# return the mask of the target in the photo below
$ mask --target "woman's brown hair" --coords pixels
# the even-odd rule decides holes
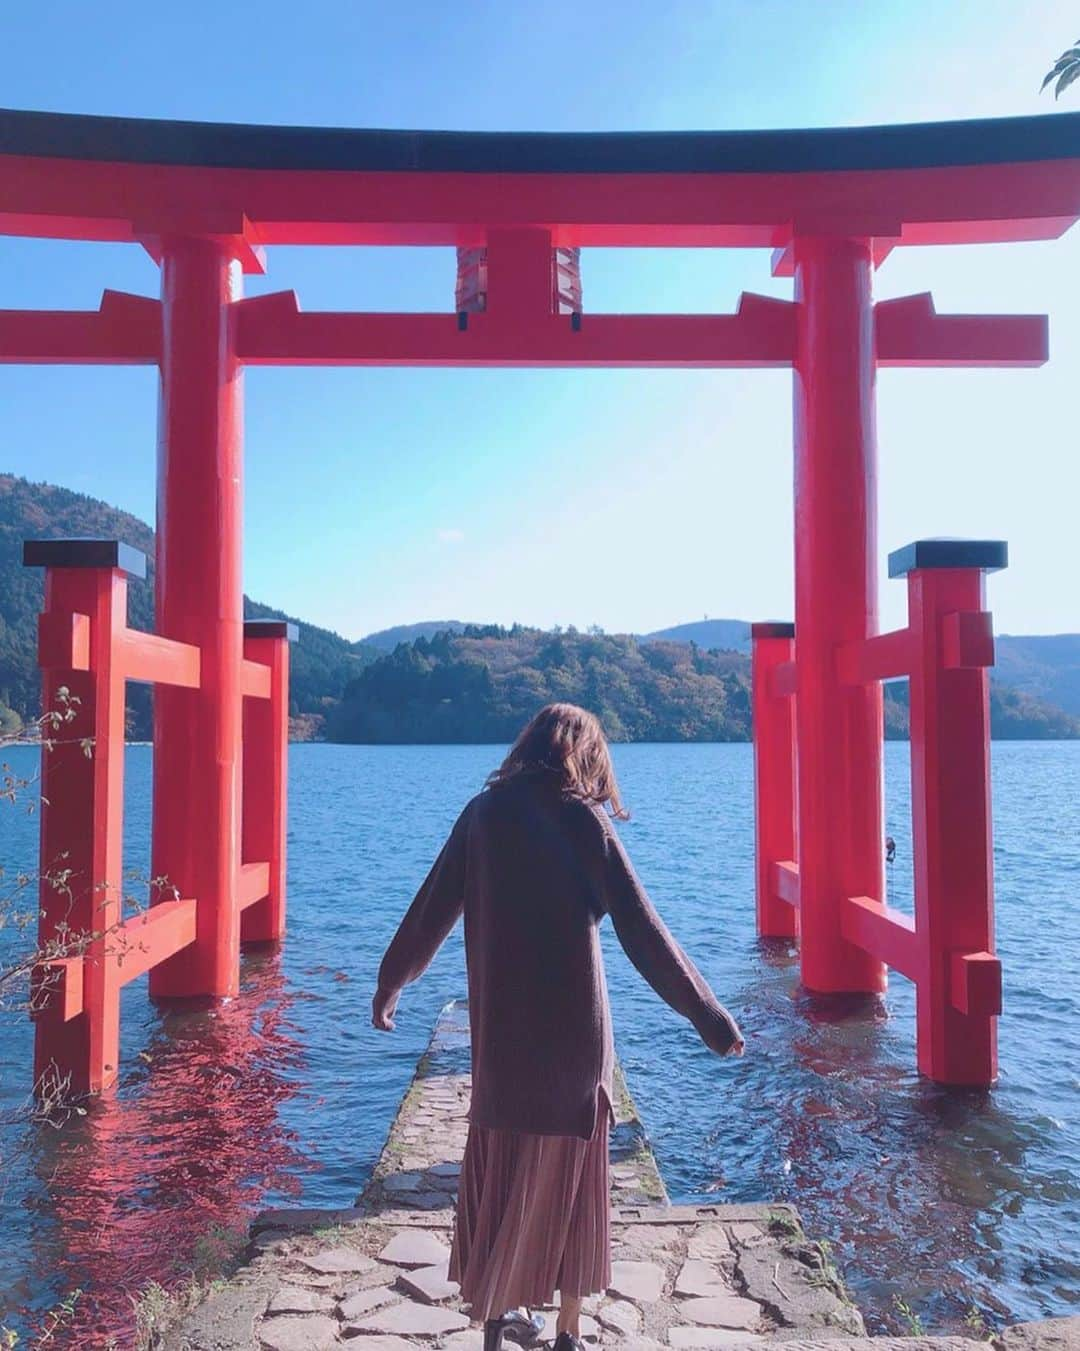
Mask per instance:
[[[606,806],[614,817],[625,820],[629,815],[622,803],[606,739],[598,719],[584,708],[568,703],[553,703],[542,708],[521,731],[500,767],[489,776],[488,787],[503,783],[523,772],[547,771],[559,775],[564,792]]]

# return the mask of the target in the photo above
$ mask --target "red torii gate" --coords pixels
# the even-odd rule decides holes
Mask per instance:
[[[1080,115],[800,132],[593,134],[428,133],[258,127],[0,112],[0,233],[140,243],[161,263],[161,300],[106,292],[97,313],[0,311],[0,361],[154,364],[161,369],[157,559],[157,657],[117,665],[80,608],[109,593],[125,565],[115,551],[87,597],[61,575],[88,564],[85,554],[28,552],[28,561],[51,565],[50,595],[71,594],[44,619],[42,656],[54,678],[88,663],[168,682],[155,699],[153,874],[168,879],[184,917],[144,929],[160,933],[139,958],[156,996],[229,995],[237,991],[241,909],[267,895],[270,842],[283,860],[283,745],[275,750],[279,798],[261,813],[261,861],[245,861],[241,706],[269,686],[245,655],[241,605],[241,370],[251,364],[792,367],[795,374],[796,635],[766,627],[755,639],[760,931],[801,934],[803,983],[814,992],[882,990],[885,958],[920,981],[920,1068],[947,1083],[991,1082],[996,1071],[993,1034],[1000,975],[992,944],[985,670],[993,644],[981,602],[981,571],[1003,564],[1003,545],[944,550],[922,542],[896,567],[911,576],[912,625],[900,635],[877,637],[875,370],[882,365],[1029,366],[1047,359],[1047,324],[1042,316],[937,316],[929,295],[873,304],[872,272],[894,247],[1057,238],[1080,216]],[[243,301],[240,275],[264,270],[264,247],[277,244],[442,245],[486,252],[484,310],[435,314],[303,313],[292,291]],[[557,251],[593,246],[770,247],[776,273],[795,277],[795,302],[745,295],[732,316],[561,313]],[[913,755],[929,791],[916,804],[917,922],[887,911],[882,885],[881,676],[912,674]],[[38,1030],[38,1066],[55,1062],[78,1086],[99,1089],[115,1079],[115,1041],[89,1023],[116,1020],[115,1001],[88,962],[63,969]],[[118,857],[119,804],[45,811],[42,852],[101,831],[80,883],[84,901],[109,882],[105,856]],[[958,880],[973,847],[984,861],[973,884]],[[264,937],[280,934],[284,894],[279,891]],[[965,841],[950,845],[948,822],[959,822]]]

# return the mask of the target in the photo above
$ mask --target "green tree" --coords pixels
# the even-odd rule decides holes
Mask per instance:
[[[1053,83],[1055,101],[1080,75],[1080,38],[1076,43],[1062,53],[1043,79],[1040,92]]]

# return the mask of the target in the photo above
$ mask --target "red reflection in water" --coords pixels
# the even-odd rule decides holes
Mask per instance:
[[[811,1232],[834,1240],[872,1331],[900,1331],[890,1303],[897,1294],[929,1316],[937,1331],[964,1331],[964,1316],[976,1305],[994,1322],[1010,1312],[995,1293],[997,1230],[1004,1198],[1021,1195],[1032,1186],[1022,1167],[1027,1140],[1023,1126],[997,1107],[988,1090],[947,1089],[920,1079],[891,1055],[886,1041],[889,1019],[887,1005],[876,996],[810,996],[798,989],[789,992],[786,1015],[774,990],[774,1011],[802,1074],[774,1096],[784,1156],[795,1173],[798,1204]]]
[[[277,954],[245,959],[241,994],[235,1000],[203,1008],[163,1008],[152,1040],[115,1096],[94,1103],[87,1116],[56,1132],[46,1129],[36,1141],[35,1167],[42,1189],[32,1205],[41,1211],[34,1268],[60,1294],[82,1288],[73,1324],[60,1341],[82,1348],[104,1346],[112,1336],[120,1346],[130,1345],[134,1320],[132,1299],[151,1280],[168,1287],[207,1267],[228,1244],[228,1232],[244,1232],[249,1216],[268,1192],[295,1194],[301,1185],[293,1173],[309,1166],[278,1117],[278,1108],[301,1088],[302,1047],[287,1029],[289,1005]]]

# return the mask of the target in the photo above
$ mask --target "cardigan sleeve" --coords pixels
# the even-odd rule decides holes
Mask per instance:
[[[706,1045],[720,1055],[729,1051],[739,1036],[736,1020],[718,1002],[706,981],[672,935],[655,909],[635,872],[621,841],[612,826],[602,816],[603,842],[602,890],[604,907],[610,915],[617,937],[634,966],[667,1004],[690,1021]]]
[[[464,902],[466,839],[467,831],[467,809],[458,820],[401,922],[384,956],[379,970],[378,987],[381,992],[396,994],[402,987],[418,978],[429,965],[461,914]]]

